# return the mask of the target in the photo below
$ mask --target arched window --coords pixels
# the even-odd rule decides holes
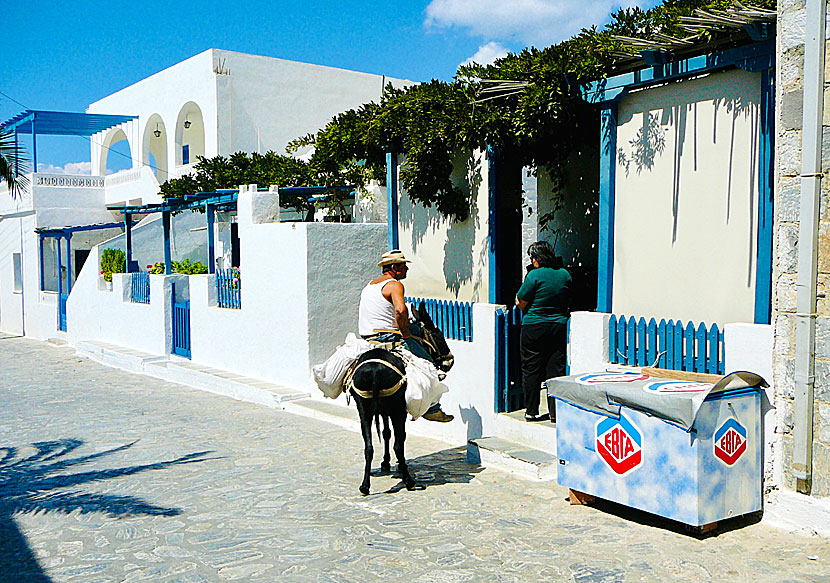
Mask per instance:
[[[191,101],[185,104],[180,111],[177,119],[175,131],[175,139],[176,157],[175,162],[177,166],[192,164],[198,161],[198,157],[205,155],[205,129],[201,110],[197,104]]]
[[[143,135],[142,160],[145,165],[151,168],[160,184],[168,180],[169,176],[168,167],[167,144],[168,138],[165,125],[161,118],[158,114],[154,114],[149,118],[145,127]]]
[[[102,175],[114,173],[126,169],[132,168],[132,163],[131,148],[127,136],[123,130],[119,128],[115,128],[108,132],[103,142],[101,150],[100,167],[100,171]]]

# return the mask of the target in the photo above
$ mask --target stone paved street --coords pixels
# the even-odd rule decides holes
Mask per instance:
[[[3,414],[0,426],[0,579],[4,582],[198,582],[231,581],[332,582],[405,581],[411,583],[562,581],[830,581],[830,540],[787,533],[761,523],[733,522],[715,536],[699,538],[685,534],[679,527],[608,504],[593,508],[569,506],[565,490],[552,483],[533,483],[493,470],[466,464],[463,449],[411,436],[406,446],[416,478],[427,487],[421,491],[402,491],[393,475],[373,478],[373,494],[363,499],[358,492],[362,463],[361,436],[325,423],[108,368],[77,357],[67,348],[0,335],[0,392]]]

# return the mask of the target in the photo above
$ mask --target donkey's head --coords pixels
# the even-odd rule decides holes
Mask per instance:
[[[424,346],[439,369],[447,373],[452,367],[454,363],[454,358],[450,351],[449,347],[441,330],[437,328],[426,310],[425,304],[422,300],[414,310],[414,322],[419,324],[425,341]]]

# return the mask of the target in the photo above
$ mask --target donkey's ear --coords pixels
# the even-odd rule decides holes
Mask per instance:
[[[434,324],[426,308],[424,301],[420,301],[417,307],[418,316],[418,320],[424,324],[428,328],[433,328]]]

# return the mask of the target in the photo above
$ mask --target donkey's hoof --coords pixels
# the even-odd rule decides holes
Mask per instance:
[[[359,490],[362,496],[367,496],[370,494],[370,490],[369,486],[365,486],[361,485],[359,488]]]
[[[408,491],[413,491],[419,489],[417,483],[413,480],[405,482],[405,486]]]
[[[380,468],[382,472],[390,472],[391,470],[391,464],[388,462],[382,462]]]

